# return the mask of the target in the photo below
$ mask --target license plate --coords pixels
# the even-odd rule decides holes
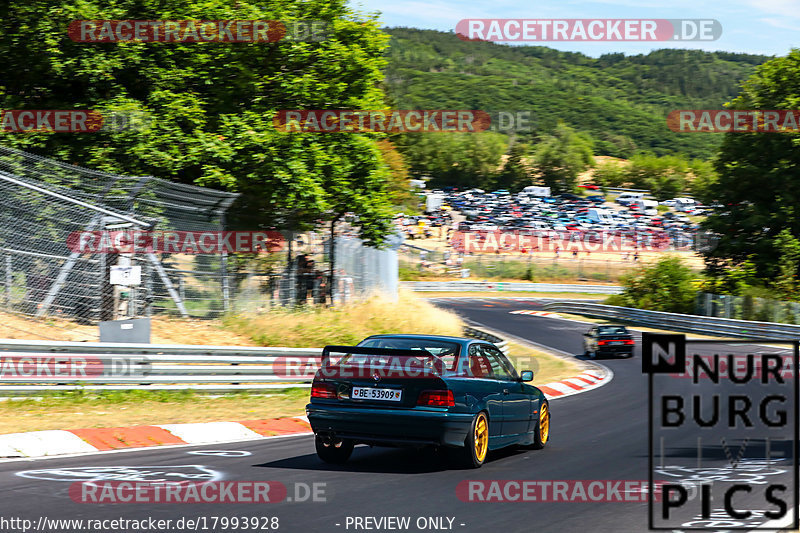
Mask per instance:
[[[379,400],[400,402],[403,391],[396,389],[391,389],[368,387],[353,387],[351,395],[351,399],[362,399]]]
[[[613,345],[622,345],[626,343],[623,341],[611,341],[610,344]]]

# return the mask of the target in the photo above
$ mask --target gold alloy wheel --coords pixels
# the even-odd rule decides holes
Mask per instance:
[[[475,454],[478,461],[483,462],[486,456],[488,449],[488,442],[489,438],[488,427],[488,422],[485,414],[480,413],[475,423],[474,438],[474,444]]]
[[[541,444],[545,444],[547,442],[549,435],[549,421],[550,423],[549,411],[547,405],[543,403],[541,409],[539,425],[540,439]]]

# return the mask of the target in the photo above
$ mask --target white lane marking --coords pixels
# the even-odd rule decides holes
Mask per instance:
[[[200,480],[205,481],[212,481],[222,478],[222,473],[202,465],[170,465],[148,466],[118,466],[91,466],[26,470],[15,473],[20,477],[43,480],[72,482],[77,481],[144,481],[155,482]]]
[[[229,457],[240,457],[251,456],[252,452],[247,451],[233,450],[197,450],[187,452],[187,454],[208,456]]]
[[[62,459],[107,454],[143,452],[152,452],[163,451],[167,449],[193,447],[203,446],[198,444],[171,444],[153,447],[135,448],[125,448],[121,449],[69,454],[54,456],[28,457],[24,457],[0,459],[0,463],[19,462],[30,462],[55,459]],[[305,437],[313,436],[312,431],[285,435],[280,435],[261,437],[261,440],[270,440]],[[222,442],[217,442],[213,444],[239,443],[243,442],[247,443],[255,441],[252,439],[239,439]]]

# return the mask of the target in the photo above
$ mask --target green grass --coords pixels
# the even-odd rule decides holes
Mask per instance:
[[[594,263],[587,260],[576,262],[566,254],[560,260],[543,260],[527,262],[523,259],[510,259],[500,260],[494,259],[470,260],[463,263],[462,268],[470,269],[470,277],[461,279],[464,281],[487,280],[515,280],[531,282],[544,282],[585,280],[601,282],[617,282],[621,276],[638,266],[633,263],[611,263],[601,260]],[[444,273],[427,270],[421,270],[412,263],[401,262],[399,270],[399,280],[404,281],[430,281],[447,278]]]

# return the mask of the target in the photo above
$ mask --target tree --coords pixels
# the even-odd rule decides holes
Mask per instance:
[[[279,109],[383,109],[384,97],[381,86],[388,37],[380,31],[377,18],[352,11],[344,0],[280,0],[268,3],[246,0],[120,0],[110,3],[103,0],[11,0],[0,6],[0,51],[5,59],[0,67],[0,103],[4,109],[94,109],[102,113],[136,110],[152,118],[151,127],[138,131],[107,131],[91,134],[47,134],[5,135],[4,143],[83,166],[134,175],[148,175],[242,192],[242,199],[230,212],[231,223],[253,228],[275,226],[301,229],[338,215],[344,205],[358,215],[358,226],[365,237],[378,243],[387,226],[380,218],[389,210],[385,163],[376,144],[381,134],[314,134],[278,132],[271,120]],[[181,20],[324,20],[327,24],[325,39],[314,42],[285,39],[272,43],[121,43],[101,44],[72,42],[67,33],[69,21],[90,19]]]
[[[714,202],[718,199],[718,190],[719,188],[717,171],[714,168],[713,162],[700,160],[692,160],[689,166],[690,172],[693,177],[689,186],[689,189],[694,198],[705,204],[710,204]]]
[[[648,189],[659,200],[664,200],[678,196],[684,189],[687,183],[688,165],[686,160],[678,156],[667,156],[661,157],[645,153],[634,156],[626,170],[626,182],[637,188]]]
[[[533,181],[532,170],[528,162],[528,158],[530,153],[530,144],[519,142],[514,142],[509,148],[506,160],[501,171],[498,173],[495,185],[497,189],[505,189],[516,192],[522,189],[526,186],[531,185]]]
[[[626,182],[627,177],[624,165],[619,162],[609,160],[598,164],[594,170],[592,178],[594,183],[604,188],[611,187],[615,188],[623,186]]]
[[[408,166],[403,157],[394,144],[388,140],[383,140],[378,142],[378,147],[381,152],[383,160],[389,173],[387,186],[390,202],[404,213],[416,213],[419,211],[420,195],[415,193],[411,190]]]
[[[751,256],[760,279],[767,280],[787,279],[791,265],[782,261],[788,236],[797,239],[800,235],[800,219],[797,206],[800,202],[800,137],[796,132],[769,133],[754,132],[739,132],[726,134],[715,166],[719,176],[715,191],[720,206],[702,225],[720,237],[716,248],[705,253],[707,267],[730,268],[741,264]],[[740,95],[731,102],[729,107],[736,109],[797,109],[800,104],[800,50],[794,48],[787,56],[773,59],[758,67],[756,73],[743,85]]]
[[[505,135],[492,132],[478,132],[474,133],[448,132],[424,133],[408,133],[398,136],[396,140],[398,148],[403,154],[409,165],[411,174],[419,178],[430,177],[432,186],[456,186],[462,188],[489,187],[494,181],[501,163],[501,158],[507,149],[508,141]]]
[[[778,235],[775,240],[775,244],[780,253],[780,258],[778,264],[778,274],[774,282],[774,286],[779,296],[784,299],[793,300],[797,299],[798,295],[798,272],[800,269],[800,241],[795,237],[785,228]]]
[[[534,159],[534,164],[544,185],[551,187],[552,191],[558,193],[573,192],[577,185],[577,175],[593,165],[592,146],[591,141],[584,135],[577,133],[571,128],[560,122],[552,135],[545,138],[536,148]]]
[[[652,265],[640,267],[637,271],[623,277],[621,281],[623,288],[622,293],[606,300],[610,304],[659,311],[678,313],[692,313],[696,291],[692,282],[693,278],[693,271],[677,257],[669,256],[661,259]]]

